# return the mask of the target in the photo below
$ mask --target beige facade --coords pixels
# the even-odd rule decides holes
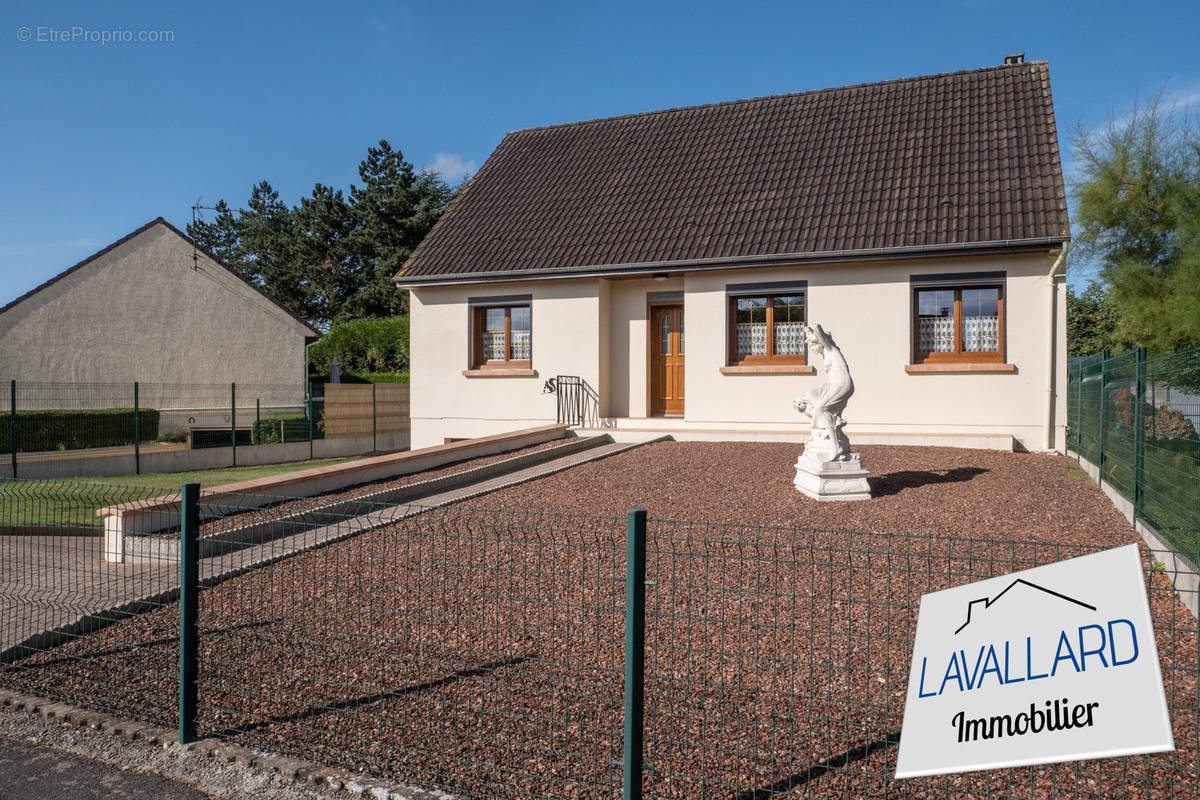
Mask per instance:
[[[544,380],[559,375],[580,375],[596,391],[599,426],[619,429],[634,422],[643,429],[654,428],[648,401],[649,350],[647,324],[649,304],[666,293],[679,293],[686,317],[686,387],[683,419],[664,421],[664,430],[681,435],[704,432],[736,437],[739,432],[769,439],[806,433],[805,419],[792,409],[792,399],[824,380],[821,374],[728,374],[727,366],[729,286],[757,282],[805,282],[807,323],[825,326],[843,350],[857,388],[846,413],[848,435],[857,443],[917,442],[958,446],[1012,446],[1032,450],[1065,447],[1065,294],[1061,275],[1050,277],[1058,253],[1040,253],[671,272],[665,281],[642,277],[587,278],[426,286],[412,289],[412,446],[421,448],[453,438],[490,434],[555,420],[555,397],[543,391]],[[912,373],[913,276],[997,273],[1003,273],[1005,305],[1005,372]],[[468,375],[471,335],[469,301],[511,295],[531,295],[533,376],[475,377]]]
[[[315,332],[201,252],[194,264],[192,244],[179,232],[160,219],[152,223],[0,311],[0,379],[36,382],[104,383],[114,382],[287,384],[302,388],[306,379],[306,340],[316,339]]]

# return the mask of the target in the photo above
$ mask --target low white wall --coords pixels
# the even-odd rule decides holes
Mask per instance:
[[[36,480],[63,477],[101,477],[133,474],[135,470],[135,457],[130,453],[110,456],[98,455],[18,463],[17,477],[23,480]],[[230,467],[233,459],[232,447],[220,447],[194,450],[177,450],[141,454],[141,473],[169,473]],[[312,455],[317,459],[346,457],[374,452],[393,452],[409,449],[409,432],[378,434],[374,441],[371,436],[313,440]],[[237,467],[304,461],[309,458],[309,442],[241,446],[237,448]],[[11,461],[6,458],[0,468],[0,477],[12,478]]]

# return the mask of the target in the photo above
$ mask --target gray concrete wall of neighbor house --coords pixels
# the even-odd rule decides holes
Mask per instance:
[[[68,458],[18,463],[18,476],[23,480],[51,479],[64,476],[81,477],[102,477],[134,474],[135,468],[134,455],[130,454]],[[230,447],[196,449],[141,454],[141,473],[146,474],[222,468],[231,466],[232,454]],[[313,440],[313,458],[337,458],[373,453],[373,442],[379,453],[406,450],[409,446],[409,432],[380,434],[373,440],[371,436]],[[309,442],[241,446],[237,447],[237,463],[238,467],[301,461],[309,458]],[[7,457],[0,462],[0,479],[12,478],[11,464]],[[305,468],[301,463],[296,469]]]
[[[201,253],[194,270],[192,245],[165,224],[155,224],[0,314],[0,380],[96,383],[120,382],[292,384],[302,388],[306,379],[305,336],[312,333],[293,317]]]

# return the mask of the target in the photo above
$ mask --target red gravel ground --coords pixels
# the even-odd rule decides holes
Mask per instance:
[[[1175,729],[1177,753],[906,781],[892,781],[918,598],[925,592],[1137,540],[1101,492],[1060,457],[937,448],[862,447],[875,498],[860,503],[817,503],[792,489],[794,445],[661,442],[440,510],[288,559],[215,586],[201,595],[201,734],[233,737],[257,746],[359,768],[477,798],[611,797],[620,780],[626,507],[649,508],[647,578],[646,797],[659,798],[871,797],[1130,798],[1199,797],[1196,624],[1146,558],[1159,653]],[[144,717],[173,723],[176,610],[131,619],[0,672],[0,683],[103,708],[137,706]]]
[[[1058,456],[930,447],[868,446],[857,448],[869,473],[872,498],[869,502],[815,502],[793,489],[794,463],[803,447],[781,443],[661,442],[637,448],[618,457],[583,465],[566,472],[472,500],[473,507],[546,510],[596,514],[623,514],[630,507],[645,507],[652,518],[747,524],[777,524],[841,530],[882,531],[1112,546],[1141,540],[1086,475],[1068,472],[1069,460]]]

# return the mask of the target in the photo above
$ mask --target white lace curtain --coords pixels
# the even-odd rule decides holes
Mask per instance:
[[[970,316],[964,317],[964,350],[971,352],[993,352],[999,350],[999,316],[988,316]]]
[[[985,316],[968,316],[963,318],[963,350],[969,352],[994,352],[999,350],[999,317],[994,315]],[[920,319],[919,340],[920,351],[925,353],[944,352],[954,352],[954,319],[950,317],[926,317]]]
[[[738,357],[767,355],[767,323],[737,323],[737,349]],[[805,351],[804,324],[800,322],[775,322],[775,355],[802,355]]]

